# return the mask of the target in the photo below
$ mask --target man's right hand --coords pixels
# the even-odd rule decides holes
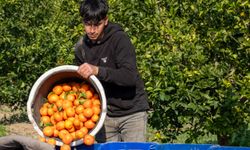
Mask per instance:
[[[85,64],[80,65],[77,71],[83,78],[87,79],[92,75],[97,75],[99,70],[98,66],[95,66],[87,63],[83,63]]]

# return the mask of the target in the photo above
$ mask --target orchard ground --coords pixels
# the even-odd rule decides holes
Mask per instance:
[[[13,109],[8,106],[4,105],[0,105],[0,127],[1,125],[0,132],[0,136],[7,135],[11,135],[16,134],[31,137],[36,139],[38,138],[38,134],[34,129],[31,123],[29,122],[26,110],[22,109]]]

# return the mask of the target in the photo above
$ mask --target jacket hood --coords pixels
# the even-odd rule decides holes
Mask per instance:
[[[96,41],[96,43],[92,43],[90,39],[89,39],[87,35],[85,35],[84,40],[89,44],[97,44],[97,45],[102,43],[106,41],[108,39],[115,33],[119,31],[123,31],[122,27],[118,24],[113,23],[109,22],[108,21],[108,25],[104,28],[104,34],[102,38]]]

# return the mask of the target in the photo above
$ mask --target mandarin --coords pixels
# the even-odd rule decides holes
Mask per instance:
[[[59,135],[59,131],[56,129],[54,129],[53,137],[58,137]]]
[[[73,127],[73,122],[69,120],[65,120],[64,124],[65,128],[69,130],[70,129]]]
[[[93,93],[89,90],[85,92],[86,96],[87,99],[91,99],[93,97]]]
[[[83,104],[84,108],[88,108],[92,107],[93,103],[92,100],[85,100]]]
[[[53,138],[49,138],[47,141],[47,143],[52,145],[56,145],[56,140]]]
[[[63,119],[63,113],[61,112],[55,112],[53,116],[54,116],[54,120],[57,122],[64,120]]]
[[[53,108],[49,107],[51,108],[48,108],[48,115],[51,116],[55,113],[54,112]]]
[[[64,121],[59,121],[56,125],[56,129],[59,130],[59,131],[64,129],[65,128]]]
[[[92,117],[93,113],[94,115],[92,108],[87,108],[83,110],[83,112],[84,116],[88,118]]]
[[[46,142],[46,138],[39,136],[38,140],[39,138],[39,141],[44,142]]]
[[[60,99],[65,100],[66,98],[66,93],[64,92],[62,92],[59,96]]]
[[[48,96],[48,101],[50,104],[54,103],[58,100],[60,99],[58,95],[53,93]]]
[[[93,106],[92,109],[94,114],[99,115],[101,112],[101,108],[98,106]]]
[[[75,110],[76,114],[80,115],[78,114],[83,113],[84,107],[83,105],[80,105],[76,107]]]
[[[59,95],[63,92],[63,89],[61,85],[55,85],[57,86],[53,87],[52,91],[56,94]]]
[[[99,99],[95,99],[93,100],[92,101],[94,106],[100,106],[101,104],[100,100]]]
[[[48,116],[42,116],[40,119],[40,120],[42,124],[46,124],[51,122],[50,119],[50,117]]]
[[[62,85],[63,90],[66,92],[70,91],[71,90],[71,86],[65,83],[65,84]]]
[[[62,142],[65,144],[69,144],[67,145],[71,144],[72,140],[73,142],[73,136],[72,135],[68,133],[69,134],[65,134],[62,138]]]
[[[41,107],[39,111],[41,116],[47,116],[48,114],[48,108],[46,107]]]
[[[67,107],[65,111],[67,116],[68,117],[74,117],[75,115],[75,109],[72,107],[68,107],[68,109]]]
[[[91,119],[93,122],[97,122],[99,119],[99,115],[95,114],[91,117]]]
[[[81,88],[85,90],[86,91],[88,91],[90,87],[88,84],[84,83],[85,84],[82,84]]]
[[[87,134],[86,134],[83,139],[83,143],[86,145],[90,146],[94,144],[95,140],[94,136]]]
[[[73,102],[76,98],[75,94],[71,93],[72,94],[69,94],[66,96],[66,100],[72,101]]]
[[[43,134],[48,137],[51,137],[54,133],[54,128],[51,126],[46,126],[43,130]]]
[[[73,139],[73,140],[77,140],[75,132],[71,132],[70,134],[72,135]]]
[[[76,138],[78,139],[82,139],[84,136],[84,132],[80,130],[77,130],[75,133]]]
[[[71,150],[71,149],[70,145],[64,144],[60,147],[60,150]]]
[[[59,131],[59,138],[62,139],[66,134],[70,134],[69,133],[66,129],[62,129],[64,130]]]
[[[81,121],[78,119],[74,119],[73,123],[74,127],[78,128],[79,130],[81,123],[80,125]]]
[[[93,129],[95,127],[95,123],[91,120],[86,120],[88,121],[84,122],[84,126],[89,129]]]
[[[80,129],[84,134],[84,135],[88,134],[88,128],[84,126]]]
[[[82,122],[86,122],[87,120],[87,118],[83,115],[85,114],[81,113],[78,115],[78,119]]]
[[[63,109],[65,110],[70,107],[73,107],[73,105],[72,101],[66,100],[65,100],[63,104]]]

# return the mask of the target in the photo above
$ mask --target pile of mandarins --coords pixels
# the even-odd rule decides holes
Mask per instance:
[[[56,144],[55,138],[59,138],[63,143],[60,149],[70,149],[70,145],[73,141],[78,140],[82,140],[85,145],[93,145],[95,140],[93,136],[89,134],[89,131],[94,128],[96,124],[99,119],[101,111],[101,103],[98,95],[88,82],[84,82],[80,83],[76,82],[71,82],[55,85],[47,96],[47,99],[40,109],[40,126],[43,130],[43,134],[48,138],[39,137],[41,141],[54,145]]]

